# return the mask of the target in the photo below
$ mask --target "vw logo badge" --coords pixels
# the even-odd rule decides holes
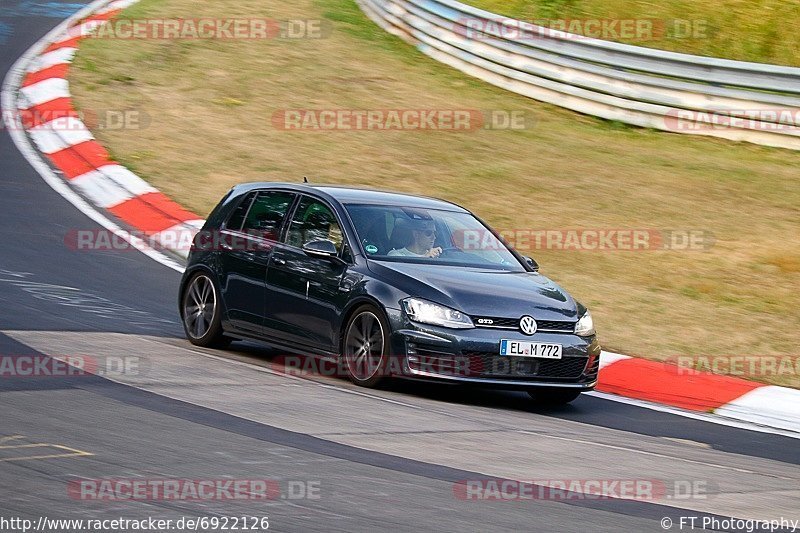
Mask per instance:
[[[527,335],[533,335],[537,330],[537,324],[534,318],[530,316],[523,316],[520,320],[519,327],[522,332]]]

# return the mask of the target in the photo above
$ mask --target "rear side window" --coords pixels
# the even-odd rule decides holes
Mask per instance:
[[[262,191],[257,193],[245,215],[242,231],[275,241],[279,240],[281,226],[294,199],[294,194],[281,191]]]
[[[245,217],[256,194],[255,192],[251,192],[242,200],[233,212],[225,225],[226,229],[237,231],[241,230]]]

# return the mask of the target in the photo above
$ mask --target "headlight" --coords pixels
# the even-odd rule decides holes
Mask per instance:
[[[592,318],[591,313],[587,310],[580,320],[576,323],[575,332],[576,335],[587,337],[595,334],[595,331]]]
[[[463,329],[474,328],[474,325],[470,317],[456,310],[416,298],[407,298],[401,302],[405,312],[412,321],[452,328]]]

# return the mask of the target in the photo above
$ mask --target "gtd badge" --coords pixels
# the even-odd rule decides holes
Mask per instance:
[[[537,330],[537,324],[534,318],[530,316],[523,316],[520,320],[519,326],[521,331],[527,335],[533,335]]]

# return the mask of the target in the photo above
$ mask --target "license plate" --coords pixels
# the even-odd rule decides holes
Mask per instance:
[[[522,357],[528,357],[548,359],[562,359],[562,345],[549,343],[534,343],[522,341],[507,340],[503,339],[500,344],[500,355]]]

